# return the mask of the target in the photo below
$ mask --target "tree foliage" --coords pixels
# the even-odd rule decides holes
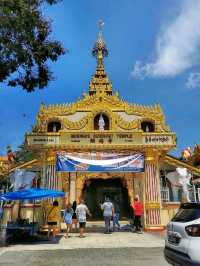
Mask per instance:
[[[24,163],[32,160],[35,159],[35,155],[32,151],[32,150],[29,149],[25,143],[22,143],[17,149],[17,151],[15,153],[15,159],[16,163]]]
[[[24,89],[29,92],[33,91],[37,88],[41,89],[47,86],[48,82],[54,78],[47,63],[49,61],[57,61],[58,57],[64,53],[64,49],[60,42],[50,39],[51,31],[51,22],[45,18],[42,12],[42,8],[44,8],[46,3],[51,5],[56,4],[60,0],[0,0],[0,82],[6,82],[10,86],[20,86]]]

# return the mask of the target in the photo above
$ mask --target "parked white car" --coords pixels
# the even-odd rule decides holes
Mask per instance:
[[[169,264],[176,266],[200,266],[200,203],[185,203],[180,206],[180,208],[177,213],[167,226],[167,231],[165,243],[165,247],[164,252],[165,258]]]

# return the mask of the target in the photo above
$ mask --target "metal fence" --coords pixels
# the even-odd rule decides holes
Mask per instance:
[[[175,198],[174,196],[170,198],[170,191],[169,187],[161,187],[161,198],[162,202],[176,202],[180,201],[176,199]],[[189,197],[192,202],[200,202],[200,187],[197,188],[193,186],[189,188]],[[182,191],[179,190],[179,194],[181,192],[182,194]],[[180,200],[181,199],[181,195],[179,195]]]
[[[161,187],[161,200],[164,202],[169,202],[170,201],[169,188],[167,187]]]
[[[200,187],[196,188],[193,189],[193,194],[194,202],[200,202]]]

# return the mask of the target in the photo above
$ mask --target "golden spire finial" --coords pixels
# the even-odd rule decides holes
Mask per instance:
[[[103,31],[104,21],[101,19],[98,24],[99,26],[99,30],[97,39],[94,46],[92,50],[92,54],[97,60],[97,65],[96,72],[92,79],[90,83],[90,95],[96,94],[97,92],[100,93],[105,93],[108,95],[112,95],[112,85],[109,80],[105,72],[103,61],[104,57],[107,56],[108,56],[108,50],[104,41],[103,36]]]
[[[105,43],[103,39],[103,28],[104,24],[105,24],[103,20],[101,20],[103,19],[99,20],[99,31],[97,41],[96,41],[92,51],[92,55],[96,57],[98,62],[98,65],[101,65],[103,62],[103,58],[104,56],[108,56],[108,50]]]
[[[99,35],[102,37],[103,28],[105,24],[102,18],[101,20],[100,18],[99,23]]]

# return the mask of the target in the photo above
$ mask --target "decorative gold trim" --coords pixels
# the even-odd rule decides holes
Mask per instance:
[[[160,203],[158,202],[145,202],[145,208],[146,210],[151,209],[160,209],[161,207]]]

